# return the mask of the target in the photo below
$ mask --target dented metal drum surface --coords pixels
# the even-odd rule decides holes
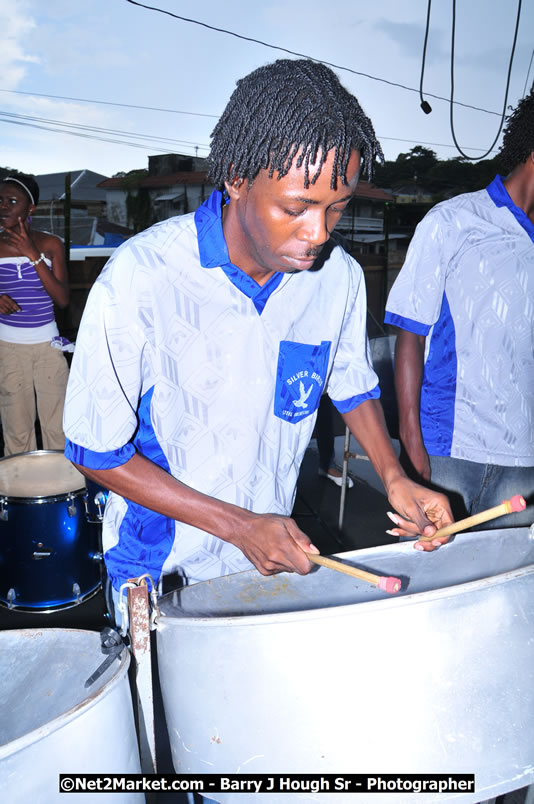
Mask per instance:
[[[283,574],[265,578],[252,570],[198,584],[163,597],[157,643],[160,679],[176,772],[296,774],[476,773],[476,793],[362,794],[342,796],[355,802],[434,802],[445,800],[476,802],[534,783],[534,539],[526,527],[457,535],[453,541],[432,553],[415,552],[411,543],[343,553],[339,558],[374,573],[401,577],[402,592],[390,596],[369,584],[322,567],[305,576]],[[332,793],[271,795],[275,802],[307,800],[340,803],[339,794]],[[252,793],[209,794],[220,802],[252,803]]]
[[[145,802],[142,793],[120,792],[107,795],[101,792],[71,793],[67,783],[68,797],[59,792],[59,774],[83,774],[140,773],[140,768],[133,712],[128,676],[129,655],[126,649],[88,690],[83,684],[104,660],[98,632],[71,629],[26,629],[0,632],[0,801],[12,804],[50,804],[54,802],[102,802],[107,799],[132,804]]]

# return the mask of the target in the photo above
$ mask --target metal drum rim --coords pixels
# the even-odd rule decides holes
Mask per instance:
[[[463,595],[501,585],[511,580],[534,574],[534,563],[519,568],[479,579],[420,592],[416,592],[399,597],[395,595],[385,595],[383,599],[352,603],[341,604],[333,606],[295,611],[225,616],[190,616],[170,615],[162,611],[158,624],[158,632],[179,623],[181,627],[262,626],[275,624],[279,625],[303,620],[310,621],[335,617],[352,617],[356,615],[367,615],[380,612],[392,607],[400,607],[423,604],[431,600]],[[317,571],[329,572],[327,568],[320,567]],[[176,593],[172,592],[163,597],[170,597]],[[243,572],[252,572],[250,569]]]
[[[26,497],[9,495],[0,493],[0,499],[9,502],[15,502],[19,504],[31,504],[54,503],[66,500],[71,496],[79,496],[84,494],[87,490],[85,485],[76,489],[54,496],[40,495],[33,497]],[[24,456],[42,455],[51,454],[59,454],[64,457],[63,451],[59,450],[34,450],[34,451],[18,453],[0,458],[0,464],[13,458]]]
[[[130,654],[128,649],[124,649],[121,654],[120,661],[110,679],[94,693],[89,693],[82,701],[46,723],[31,730],[11,741],[0,745],[0,761],[21,751],[29,745],[36,744],[72,721],[80,715],[94,707],[104,698],[111,693],[127,673],[130,662]],[[23,635],[27,634],[29,639],[44,632],[79,633],[83,634],[94,633],[98,636],[98,632],[90,631],[83,629],[69,629],[65,628],[49,629],[38,628],[36,629],[14,629],[0,632],[0,643],[3,637],[1,633]],[[104,654],[99,654],[95,660],[95,671],[98,666],[97,660],[104,661]]]
[[[73,601],[68,601],[59,605],[46,608],[39,608],[27,606],[10,605],[2,599],[0,599],[0,608],[14,613],[27,614],[29,613],[39,615],[52,614],[74,608],[88,601],[97,595],[100,591],[102,587],[102,581],[99,581],[93,588]],[[26,630],[24,629],[10,629],[13,630]]]

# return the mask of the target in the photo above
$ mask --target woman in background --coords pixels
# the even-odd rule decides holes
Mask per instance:
[[[69,297],[68,281],[63,242],[56,235],[30,230],[31,216],[39,200],[39,186],[32,177],[16,173],[0,181],[0,410],[3,431],[5,456],[37,449],[35,430],[36,412],[39,419],[44,449],[64,450],[64,438],[62,424],[63,406],[68,374],[68,366],[64,354],[51,346],[51,340],[59,334],[54,315],[54,304],[61,308],[67,307]]]

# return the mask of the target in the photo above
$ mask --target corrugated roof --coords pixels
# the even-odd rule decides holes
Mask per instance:
[[[207,171],[199,172],[182,172],[158,176],[146,176],[135,186],[150,189],[156,189],[178,185],[189,184],[207,184]],[[123,189],[123,178],[118,177],[114,178],[110,178],[100,182],[99,187],[109,190],[116,189]]]
[[[183,172],[159,176],[148,176],[142,179],[137,186],[149,189],[155,189],[177,185],[194,184],[207,184],[207,172],[203,171],[201,172]],[[394,196],[390,193],[377,187],[373,184],[367,181],[359,180],[354,197],[380,201],[394,201]],[[119,190],[123,188],[123,179],[119,177],[115,178],[110,178],[100,182],[99,187],[109,190],[115,189]]]
[[[369,182],[360,179],[356,188],[355,197],[358,198],[365,198],[367,199],[388,202],[394,201],[394,196],[387,191],[380,188]]]
[[[71,171],[71,200],[76,201],[106,201],[105,191],[99,185],[106,179],[105,175],[88,170]],[[61,173],[43,174],[35,177],[40,189],[40,202],[63,198],[65,191],[65,181],[66,171]]]

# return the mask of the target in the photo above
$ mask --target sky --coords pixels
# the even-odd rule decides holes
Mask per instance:
[[[0,115],[2,151],[0,165],[35,174],[87,169],[106,175],[148,167],[148,155],[171,152],[207,156],[211,132],[239,78],[262,65],[289,54],[119,0],[0,0],[0,25],[4,37],[0,53]],[[146,4],[210,25],[333,64],[344,86],[355,95],[372,121],[386,158],[392,160],[419,144],[434,150],[441,160],[459,156],[451,135],[448,100],[438,100],[427,93],[450,98],[452,0],[434,0],[431,12],[423,91],[433,110],[428,116],[420,110],[419,87],[428,0],[327,0],[275,0],[255,3],[248,0],[203,0],[197,4],[180,0],[146,0]],[[517,0],[456,0],[455,75],[455,100],[468,106],[454,105],[454,123],[457,142],[468,155],[480,157],[490,148],[499,129],[518,6]],[[523,0],[507,104],[508,113],[534,82],[534,0]],[[65,133],[64,124],[71,125],[80,136]],[[412,91],[385,82],[403,84]]]

